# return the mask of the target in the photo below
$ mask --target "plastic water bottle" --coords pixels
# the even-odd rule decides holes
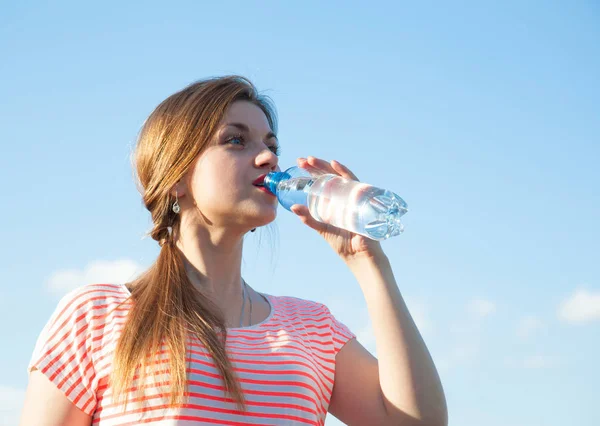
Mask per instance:
[[[383,240],[400,234],[405,229],[399,220],[407,211],[407,205],[404,200],[393,192],[363,183],[347,179],[335,174],[311,174],[308,170],[295,166],[283,172],[271,172],[266,175],[263,185],[276,196],[283,207],[290,211],[292,205],[301,204],[308,207],[311,215],[318,221],[332,225],[375,240]]]

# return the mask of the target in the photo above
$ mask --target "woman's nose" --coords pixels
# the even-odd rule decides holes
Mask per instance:
[[[263,149],[257,158],[257,163],[260,168],[268,166],[270,170],[275,171],[280,171],[278,164],[278,156],[269,149]]]

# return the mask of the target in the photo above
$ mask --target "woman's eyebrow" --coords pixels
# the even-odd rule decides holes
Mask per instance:
[[[234,127],[242,131],[249,132],[251,132],[249,128],[246,124],[242,123],[238,123],[234,122],[235,123],[228,123],[224,126],[229,126]],[[278,139],[274,132],[270,131],[265,137],[265,140],[272,138]]]

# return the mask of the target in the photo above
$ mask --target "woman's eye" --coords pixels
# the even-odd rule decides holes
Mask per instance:
[[[245,142],[243,137],[241,136],[233,136],[231,137],[226,139],[226,142],[229,143],[237,144],[237,142],[238,142],[243,145],[244,143]]]
[[[270,146],[269,148],[276,156],[280,156],[281,154],[281,147],[278,145],[272,145],[274,146]]]
[[[237,136],[232,136],[225,139],[225,142],[228,144],[239,145],[243,146],[247,143],[242,135],[235,135]],[[281,154],[281,148],[279,144],[274,145],[268,147],[275,155],[280,156]]]

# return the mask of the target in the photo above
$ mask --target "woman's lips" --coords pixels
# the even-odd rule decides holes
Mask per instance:
[[[266,186],[260,185],[255,185],[257,188],[263,192],[267,193],[272,196],[275,197],[275,194],[274,194],[265,187]]]
[[[266,176],[266,174],[264,174],[260,176],[253,182],[253,185],[258,186],[264,186],[264,180]]]

